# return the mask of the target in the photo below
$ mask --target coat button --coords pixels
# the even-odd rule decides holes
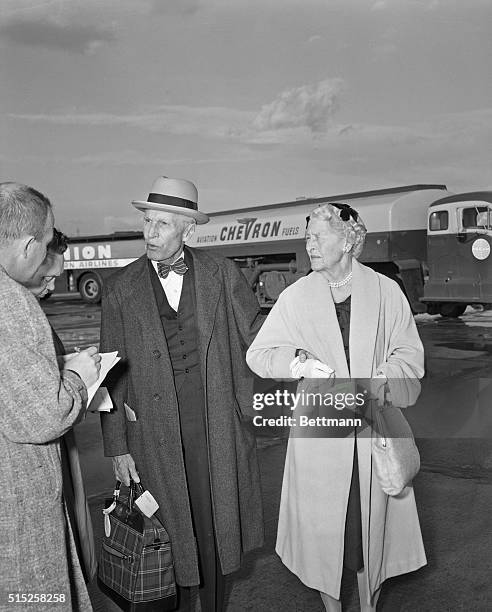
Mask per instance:
[[[186,360],[187,356],[186,354],[183,354],[182,358],[184,359],[182,360]]]
[[[152,351],[153,356],[157,359],[161,357],[161,353],[158,349]]]
[[[159,401],[161,400],[161,396],[157,393],[153,395],[154,402],[155,401]]]
[[[189,368],[186,368],[185,370],[185,374],[186,372],[188,375],[189,371]]]

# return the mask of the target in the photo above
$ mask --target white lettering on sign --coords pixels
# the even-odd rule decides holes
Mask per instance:
[[[82,248],[82,258],[87,260],[96,258],[95,257],[95,251],[94,247],[90,246],[86,246]]]
[[[98,259],[103,259],[107,258],[110,259],[112,255],[111,254],[111,247],[110,243],[105,245],[98,245],[97,250],[98,255]]]
[[[77,261],[73,260],[64,262],[64,270],[99,268],[114,268],[123,267],[135,261],[138,258],[123,258],[119,259],[103,259],[83,260]]]
[[[111,244],[103,244],[99,245],[89,245],[81,247],[77,246],[72,247],[68,247],[64,254],[65,261],[81,260],[107,259],[111,259],[112,255],[111,248]]]

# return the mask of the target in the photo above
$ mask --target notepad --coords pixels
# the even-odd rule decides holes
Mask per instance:
[[[105,353],[100,353],[101,359],[101,366],[98,378],[96,382],[87,389],[88,393],[88,404],[90,404],[105,378],[108,373],[114,365],[120,361],[120,357],[118,357],[118,353],[116,350],[115,352]]]
[[[107,389],[101,385],[108,373],[121,359],[118,355],[117,351],[106,353],[100,353],[101,359],[101,364],[99,376],[96,382],[87,389],[88,397],[87,401],[89,409],[94,412],[108,412],[112,410],[113,405]],[[65,364],[78,353],[73,353],[62,357]]]

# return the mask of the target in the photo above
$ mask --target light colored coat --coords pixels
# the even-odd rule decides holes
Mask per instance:
[[[62,476],[59,438],[71,428],[84,410],[87,397],[85,386],[76,374],[67,372],[61,380],[49,324],[36,299],[24,288],[10,278],[0,266],[0,423],[0,589],[2,596],[0,610],[35,610],[41,612],[57,609],[64,612],[92,610],[67,517],[62,495]],[[8,593],[57,594],[64,596],[64,602],[8,603],[6,598]]]
[[[330,289],[321,273],[314,272],[298,281],[283,292],[247,353],[247,363],[260,376],[274,378],[290,378],[289,365],[297,348],[304,348],[334,369],[338,378],[370,378],[380,371],[390,379],[412,379],[408,387],[400,382],[398,391],[403,397],[401,405],[408,405],[416,400],[420,386],[415,379],[423,375],[423,348],[408,304],[397,283],[354,261],[353,266],[350,335],[350,374],[348,368],[341,334]],[[353,462],[354,440],[352,436],[348,438],[290,438],[286,457],[276,549],[285,565],[307,585],[338,599],[343,566],[344,529]],[[381,489],[372,465],[370,429],[357,436],[364,560],[370,590],[373,594],[383,581],[389,577],[415,570],[426,563],[413,489],[410,485],[397,497],[388,497]],[[298,392],[309,382],[303,381],[299,386]]]
[[[107,382],[115,408],[112,412],[101,415],[106,456],[131,453],[142,481],[159,503],[158,514],[170,536],[178,585],[190,587],[199,583],[198,562],[183,459],[178,407],[171,361],[151,282],[147,257],[143,257],[111,276],[106,284],[102,302],[101,351],[118,350],[122,360],[109,376]],[[253,376],[245,361],[245,353],[262,320],[258,303],[245,278],[234,262],[210,252],[189,248],[194,270],[197,341],[201,375],[206,395],[206,412],[211,488],[217,544],[223,575],[239,569],[242,554],[263,545],[263,529],[261,493],[254,435],[242,423],[244,417],[252,408]],[[126,421],[124,402],[138,415],[136,422]]]

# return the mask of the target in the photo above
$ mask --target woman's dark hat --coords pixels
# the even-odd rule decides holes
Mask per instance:
[[[332,202],[325,203],[328,204],[340,210],[339,216],[342,220],[346,222],[350,220],[351,216],[355,223],[359,220],[359,215],[357,211],[353,209],[350,205],[344,203]],[[310,216],[306,216],[306,228],[310,220]]]

